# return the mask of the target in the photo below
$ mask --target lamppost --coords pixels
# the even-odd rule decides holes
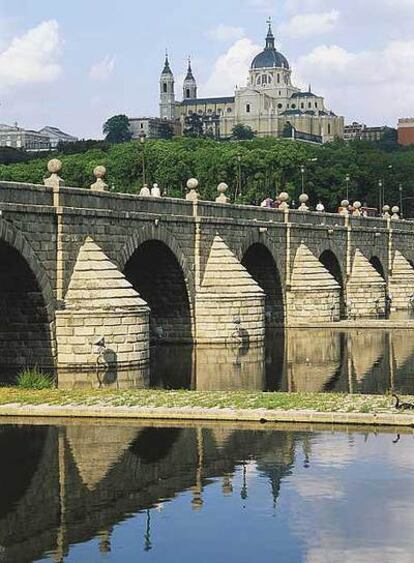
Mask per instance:
[[[237,180],[235,194],[235,204],[237,201],[237,197],[242,195],[242,186],[241,167],[241,163],[242,159],[241,155],[237,155],[236,160],[237,158]]]
[[[346,174],[345,180],[346,182],[346,200],[349,201],[349,190],[350,178],[351,180],[350,174]]]
[[[144,131],[140,131],[139,135],[139,139],[142,146],[142,168],[143,184],[145,187],[146,183],[146,169],[145,152],[145,148],[146,134]]]
[[[379,194],[379,207],[378,212],[379,210],[379,214],[381,217],[381,213],[383,205],[383,181],[381,178],[378,182]]]
[[[302,183],[301,189],[302,189],[301,193],[304,194],[305,190],[305,166],[303,165],[302,164],[300,168],[301,174],[301,185]]]
[[[400,208],[400,217],[403,218],[403,186],[400,182],[399,186],[399,190]]]

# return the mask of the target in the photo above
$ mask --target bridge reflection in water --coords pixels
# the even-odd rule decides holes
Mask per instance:
[[[2,451],[1,475],[5,484],[0,490],[0,561],[32,562],[47,553],[56,561],[63,561],[71,545],[98,538],[100,552],[110,551],[111,533],[114,525],[137,513],[157,507],[186,491],[189,505],[194,510],[203,509],[204,489],[213,479],[222,479],[222,493],[226,495],[232,493],[232,480],[236,471],[242,471],[243,483],[239,493],[242,500],[248,496],[248,463],[255,458],[258,470],[267,475],[269,496],[276,504],[281,479],[290,474],[294,459],[296,443],[308,444],[308,435],[298,432],[240,431],[230,425],[205,427],[200,426],[170,427],[145,426],[141,424],[116,425],[99,422],[80,422],[62,426],[24,426],[8,425],[0,426],[0,440]],[[151,546],[150,529],[146,526],[146,532],[142,540],[148,550]],[[272,467],[268,468],[267,461],[272,458]]]
[[[220,347],[160,346],[152,350],[151,386],[174,389],[276,391],[299,392],[333,392],[381,394],[393,389],[401,393],[414,394],[414,332],[410,330],[356,329],[345,331],[325,329],[291,329],[271,332],[264,346],[253,345],[245,347],[234,344]]]

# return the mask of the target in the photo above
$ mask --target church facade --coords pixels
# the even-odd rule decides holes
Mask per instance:
[[[255,57],[251,64],[247,85],[236,89],[234,96],[206,98],[199,98],[196,80],[189,60],[187,74],[183,83],[183,92],[182,101],[176,101],[174,76],[167,55],[160,79],[160,118],[170,120],[179,120],[184,130],[186,120],[194,113],[201,118],[205,132],[216,138],[230,138],[234,125],[241,124],[251,127],[258,137],[294,137],[316,142],[328,142],[344,136],[344,118],[336,115],[325,106],[324,98],[313,93],[310,88],[304,92],[292,84],[291,76],[292,72],[287,58],[276,49],[270,22],[264,50]]]

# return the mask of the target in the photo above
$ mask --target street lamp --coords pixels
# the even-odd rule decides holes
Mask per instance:
[[[349,201],[349,189],[350,179],[351,179],[349,174],[346,174],[345,180],[346,182],[346,200]]]
[[[403,218],[403,186],[400,182],[399,187],[400,205],[400,217]]]
[[[142,129],[139,134],[139,139],[142,146],[142,168],[143,184],[145,187],[146,183],[146,169],[145,152],[145,148],[146,134]]]
[[[242,159],[241,155],[237,155],[236,160],[237,158],[237,178],[235,194],[235,204],[237,200],[237,197],[242,195],[242,186],[241,167],[241,163]]]
[[[301,165],[300,169],[301,173],[301,176],[302,192],[300,193],[304,194],[305,190],[305,166],[303,165]]]
[[[381,178],[378,182],[379,194],[379,215],[381,215],[381,211],[383,206],[383,181]]]

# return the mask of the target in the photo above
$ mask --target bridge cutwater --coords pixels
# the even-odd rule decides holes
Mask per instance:
[[[278,210],[227,203],[222,184],[216,202],[200,201],[195,180],[190,181],[186,200],[113,193],[105,190],[103,166],[96,170],[97,181],[90,190],[66,187],[59,175],[61,164],[56,160],[49,163],[50,176],[43,185],[0,182],[0,368],[2,373],[13,374],[25,366],[34,366],[57,373],[59,386],[115,384],[122,387],[147,385],[150,341],[222,344],[241,341],[255,344],[263,341],[267,327],[334,326],[349,323],[369,324],[371,319],[383,318],[386,325],[390,311],[408,311],[413,305],[414,283],[414,223],[393,218],[372,218],[286,209]],[[99,373],[102,365],[106,366],[101,379]]]

